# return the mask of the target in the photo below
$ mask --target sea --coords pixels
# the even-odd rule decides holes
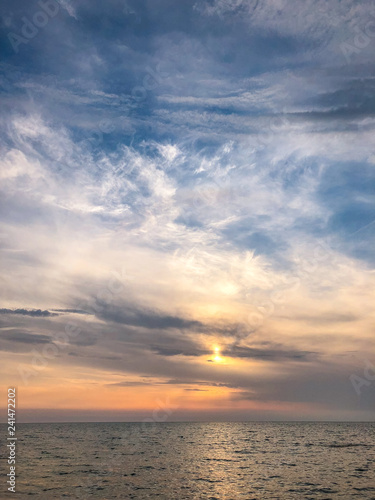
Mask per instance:
[[[162,499],[170,500],[200,499],[260,499],[375,499],[375,423],[288,423],[282,422],[206,423],[155,423],[105,423],[17,424],[16,494],[7,492],[5,473],[0,491],[0,498],[71,499]],[[1,446],[1,462],[6,463],[6,451]]]

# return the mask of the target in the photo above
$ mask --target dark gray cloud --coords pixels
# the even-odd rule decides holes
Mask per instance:
[[[147,328],[148,329],[178,329],[182,330],[189,329],[197,329],[204,326],[201,322],[177,316],[165,314],[155,310],[137,308],[137,306],[130,306],[114,307],[104,303],[101,311],[97,313],[98,317],[105,320],[125,325]]]
[[[209,390],[207,389],[190,388],[186,388],[185,391],[200,392],[206,392]]]
[[[99,339],[103,336],[102,335],[89,331],[85,330],[87,331],[81,331],[79,335],[77,337],[69,339],[69,344],[72,345],[87,347],[88,346],[92,346],[97,344]]]
[[[8,333],[0,332],[0,340],[2,340],[19,343],[28,344],[46,344],[51,342],[51,338],[49,336],[42,334],[37,334],[26,332],[6,332]]]
[[[90,315],[93,313],[89,312],[88,312],[81,309],[52,309],[52,311],[55,311],[61,313],[70,313],[75,314]]]
[[[111,384],[107,384],[110,386],[127,387],[149,386],[152,385],[152,386],[159,385],[159,384],[154,382],[136,381],[124,381],[122,382],[115,383]]]
[[[208,355],[210,353],[206,350],[198,348],[200,347],[188,346],[182,346],[178,348],[171,346],[160,346],[154,345],[149,348],[154,352],[162,356],[180,356],[178,355],[187,356],[192,356],[192,357],[204,355]]]
[[[332,119],[341,118],[346,119],[355,118],[363,116],[367,116],[372,117],[375,113],[375,83],[373,79],[365,76],[362,78],[356,78],[353,74],[353,77],[341,87],[329,92],[324,93],[311,99],[312,103],[329,110],[321,114],[322,119],[331,117]],[[373,63],[368,68],[369,73],[373,71]]]
[[[259,359],[278,361],[287,359],[291,360],[302,361],[310,360],[317,353],[309,351],[289,350],[282,347],[258,348],[239,346],[234,345],[232,348],[223,351],[221,355],[238,358]]]
[[[375,388],[374,384],[369,384],[363,388],[360,399],[354,390],[349,378],[351,374],[345,367],[334,365],[321,364],[302,372],[294,373],[294,376],[273,380],[272,384],[267,385],[264,381],[259,384],[253,382],[250,390],[242,390],[232,393],[233,400],[263,401],[282,401],[311,403],[341,410],[354,409],[358,410],[363,409],[375,411]]]
[[[222,351],[221,355],[235,358],[260,359],[274,361],[288,360],[303,361],[311,360],[317,353],[310,351],[289,350],[278,346],[266,348],[247,347],[243,346],[233,345],[233,346]],[[206,355],[211,357],[213,354],[211,350],[201,348],[192,344],[188,345],[186,343],[178,348],[172,345],[164,346],[160,346],[154,345],[149,347],[151,350],[162,356],[189,356],[193,357]],[[208,359],[208,361],[213,361],[212,359]]]
[[[34,317],[49,317],[58,316],[58,314],[56,313],[51,312],[47,310],[35,309],[25,309],[21,308],[13,309],[2,308],[1,310],[0,308],[0,314],[5,314],[18,315]]]

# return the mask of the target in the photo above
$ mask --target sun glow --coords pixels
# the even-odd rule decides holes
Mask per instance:
[[[214,355],[215,353],[213,360],[216,362],[222,362],[223,360],[223,359],[220,355],[220,347],[216,346],[214,348]]]

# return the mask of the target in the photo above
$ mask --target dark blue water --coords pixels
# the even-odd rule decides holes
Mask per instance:
[[[18,424],[17,494],[13,498],[60,498],[145,499],[149,498],[168,499],[342,499],[375,499],[375,424],[368,423],[179,423],[141,424],[134,423]],[[1,498],[7,498],[4,478]]]

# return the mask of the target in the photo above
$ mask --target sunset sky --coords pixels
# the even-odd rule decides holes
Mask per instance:
[[[1,268],[0,347],[1,408],[5,406],[7,388],[17,386],[19,421],[196,420],[372,420],[375,413],[374,294],[375,232],[375,5],[367,1],[342,0],[144,0],[4,1],[1,8],[1,33],[0,202],[1,206],[0,249]]]

